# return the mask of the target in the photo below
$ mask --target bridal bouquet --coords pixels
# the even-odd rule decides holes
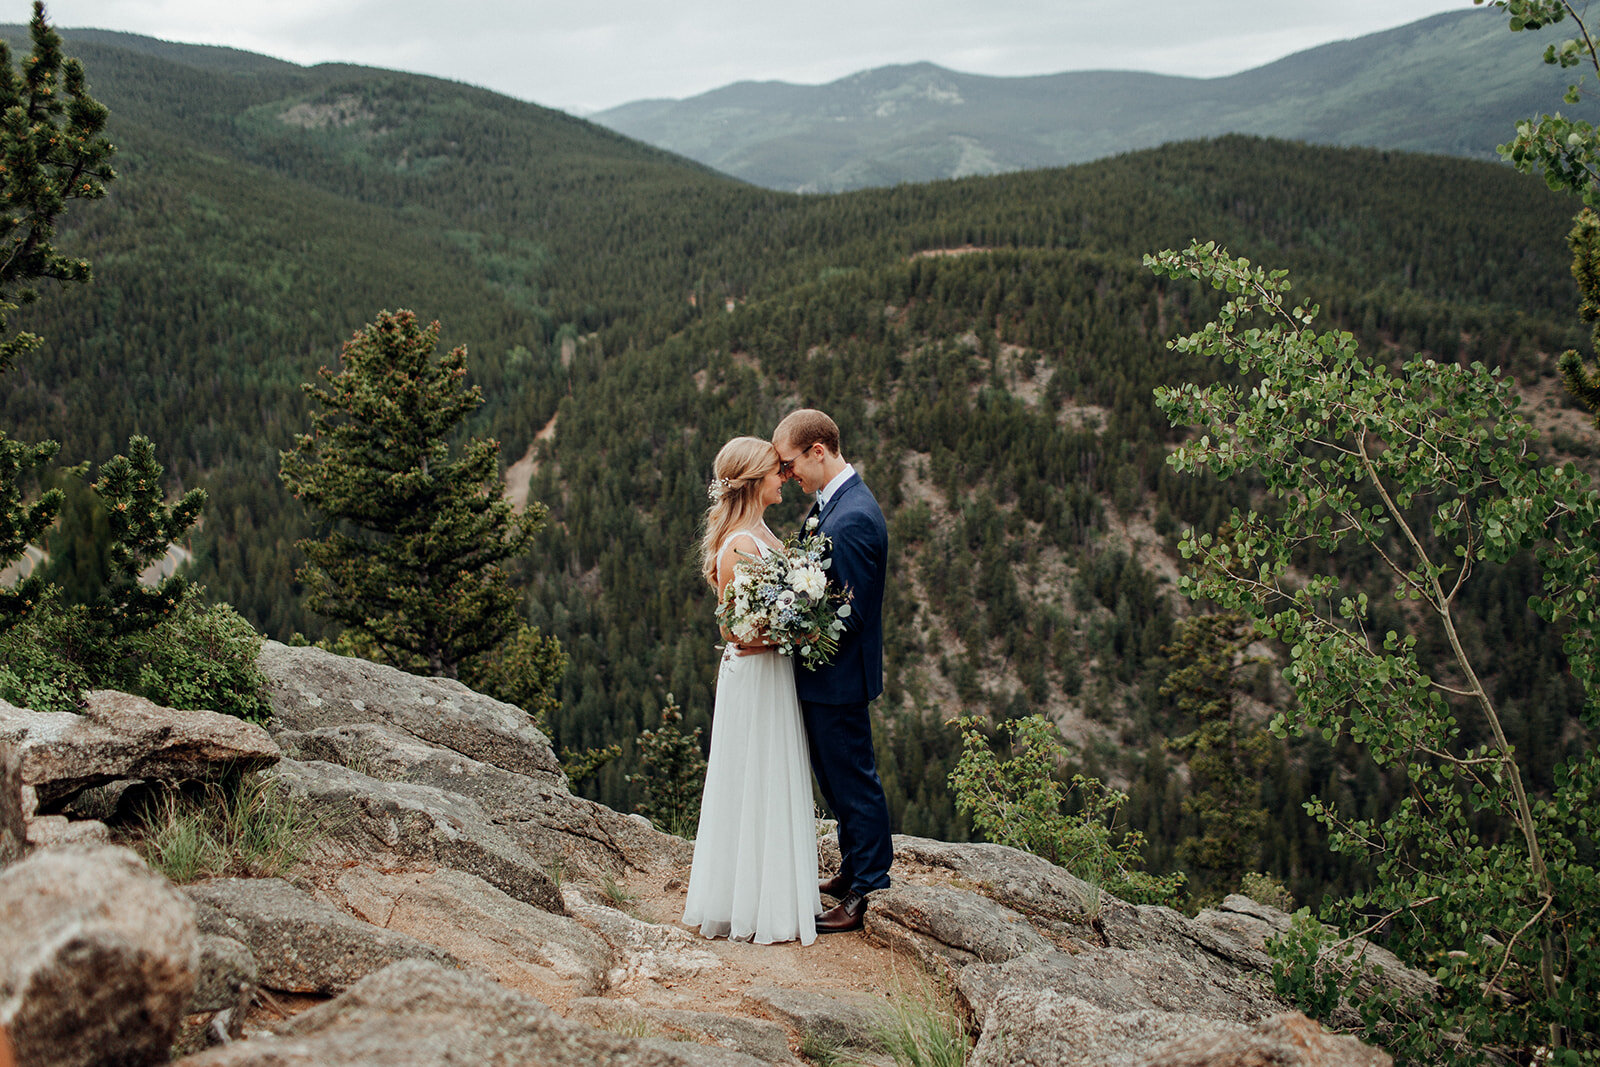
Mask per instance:
[[[806,534],[761,557],[744,556],[737,564],[716,611],[717,620],[740,641],[766,640],[775,643],[781,655],[798,655],[805,666],[813,668],[827,663],[838,647],[838,639],[851,612],[848,593],[828,591],[826,572],[831,565],[829,538],[815,530],[815,519],[809,521]]]

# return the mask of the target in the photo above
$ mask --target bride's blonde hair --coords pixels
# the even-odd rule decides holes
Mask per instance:
[[[732,439],[722,447],[715,459],[710,492],[713,501],[707,512],[702,547],[702,571],[710,585],[716,586],[717,565],[716,553],[725,537],[732,531],[752,524],[753,518],[760,513],[759,494],[760,482],[780,466],[779,454],[771,443],[760,438],[745,436]]]

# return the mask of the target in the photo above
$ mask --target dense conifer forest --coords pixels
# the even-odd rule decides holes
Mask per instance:
[[[193,578],[273,638],[333,636],[304,603],[294,542],[315,530],[278,480],[279,454],[310,421],[300,386],[379,310],[405,308],[442,322],[444,345],[467,344],[469,377],[488,397],[469,430],[498,437],[509,464],[552,428],[535,451],[531,493],[551,510],[533,553],[518,565],[529,621],[560,638],[571,657],[551,729],[559,746],[622,745],[622,754],[579,787],[618,809],[638,802],[636,738],[674,697],[688,727],[707,726],[716,658],[710,599],[693,554],[712,454],[730,435],[766,432],[800,403],[829,409],[889,517],[893,554],[880,753],[897,831],[963,838],[945,780],[959,748],[954,716],[1050,714],[1085,768],[1131,789],[1127,819],[1150,836],[1150,870],[1167,870],[1187,833],[1182,760],[1161,743],[1194,728],[1160,692],[1178,617],[1176,537],[1184,527],[1216,528],[1251,490],[1172,474],[1163,461],[1176,438],[1152,405],[1152,389],[1203,374],[1164,342],[1208,319],[1215,297],[1146,273],[1140,255],[1201,237],[1294,275],[1298,288],[1370,350],[1488,363],[1517,378],[1545,422],[1565,427],[1551,354],[1585,343],[1562,239],[1572,207],[1538,182],[1489,163],[1234,137],[1172,145],[1077,167],[807,198],[759,190],[557,112],[439,80],[333,64],[306,69],[234,52],[88,32],[66,36],[111,114],[121,176],[108,199],[67,216],[60,243],[94,263],[92,285],[46,295],[15,318],[48,342],[5,382],[0,421],[16,439],[59,439],[64,464],[107,459],[135,432],[151,437],[177,489],[204,486],[211,501],[193,541]],[[1515,563],[1472,587],[1468,640],[1489,651],[1494,685],[1538,784],[1574,745],[1580,692],[1563,668],[1559,641],[1526,606],[1535,576]],[[1326,852],[1298,805],[1313,791],[1359,811],[1385,808],[1397,785],[1346,750],[1298,741],[1275,747],[1262,787],[1272,823],[1262,863],[1304,898],[1361,881]],[[1261,716],[1288,698],[1266,664],[1247,678],[1247,704]],[[1546,437],[1547,448],[1588,463],[1600,454],[1594,433],[1566,428]],[[59,556],[82,530],[65,529],[49,546]],[[791,497],[776,518],[793,523],[801,505]]]

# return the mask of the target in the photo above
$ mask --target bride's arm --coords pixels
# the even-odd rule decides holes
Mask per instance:
[[[760,550],[754,537],[748,534],[740,534],[729,540],[727,551],[722,554],[718,566],[716,586],[719,604],[728,583],[732,578],[740,560],[758,555]],[[721,625],[720,630],[723,639],[733,645],[740,654],[766,651],[777,646],[769,642],[742,641]]]

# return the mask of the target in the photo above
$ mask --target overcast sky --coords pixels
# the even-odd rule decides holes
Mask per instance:
[[[1016,75],[1095,69],[1124,69],[1203,76],[1235,73],[1318,44],[1398,26],[1439,12],[1472,8],[1470,0],[1152,0],[1136,4],[1091,0],[812,0],[769,3],[725,0],[166,0],[49,0],[48,16],[58,27],[115,29],[181,42],[228,45],[305,64],[336,60],[443,76],[580,114],[638,99],[691,96],[739,80],[777,80],[816,84],[887,64],[927,60],[971,74]],[[0,22],[26,22],[30,5],[22,0],[0,0]]]

